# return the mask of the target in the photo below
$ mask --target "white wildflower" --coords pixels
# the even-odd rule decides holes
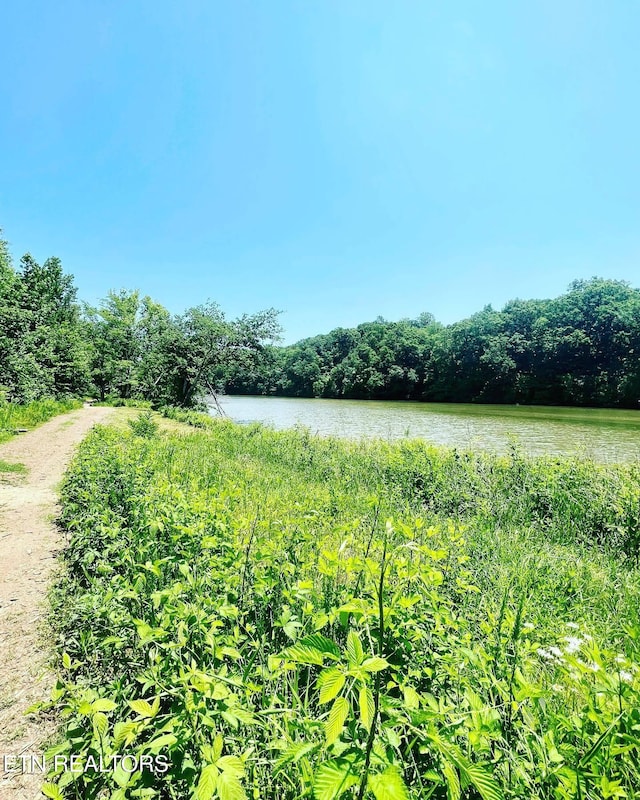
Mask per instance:
[[[568,628],[575,629],[573,630],[577,630],[579,629],[579,625],[577,623],[571,622],[567,622],[566,624]]]
[[[558,647],[552,646],[547,649],[543,648],[538,648],[537,651],[538,655],[548,660],[553,661],[557,660],[562,658],[562,652]]]
[[[566,652],[570,654],[577,652],[582,644],[583,640],[577,637],[565,637],[565,641],[567,642],[566,648]]]
[[[631,672],[624,670],[620,670],[619,675],[620,675],[620,679],[625,682],[630,684],[633,680],[633,676]]]

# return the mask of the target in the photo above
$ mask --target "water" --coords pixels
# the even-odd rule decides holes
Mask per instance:
[[[505,452],[513,441],[528,454],[565,454],[585,456],[601,461],[636,461],[640,459],[640,411],[613,410],[527,406],[419,403],[411,402],[311,399],[243,396],[223,396],[218,399],[226,415],[234,421],[242,422],[259,421],[280,429],[301,425],[318,434],[352,438],[378,438],[393,440],[407,437],[424,439],[431,443],[466,449]]]

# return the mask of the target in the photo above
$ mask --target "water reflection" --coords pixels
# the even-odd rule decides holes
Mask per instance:
[[[545,407],[472,405],[462,404],[426,404],[410,402],[308,399],[241,396],[223,396],[219,398],[223,411],[232,419],[240,422],[259,421],[280,429],[301,425],[316,434],[353,438],[379,438],[390,440],[408,437],[424,439],[432,443],[467,449],[505,452],[513,441],[530,454],[575,454],[592,457],[600,461],[636,461],[640,456],[640,412],[611,410]]]

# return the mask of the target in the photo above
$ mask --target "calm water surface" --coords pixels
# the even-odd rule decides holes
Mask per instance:
[[[280,429],[303,425],[313,433],[350,438],[379,438],[390,440],[408,437],[424,439],[431,443],[469,449],[505,452],[513,441],[530,454],[575,454],[589,456],[601,461],[636,461],[640,459],[640,411],[629,411],[527,406],[416,403],[412,402],[310,399],[243,396],[221,396],[220,403],[226,415],[236,422],[259,421]]]

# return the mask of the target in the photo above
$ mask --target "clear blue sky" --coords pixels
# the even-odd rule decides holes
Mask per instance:
[[[497,308],[512,297],[547,297],[562,293],[573,278],[597,275],[640,283],[640,49],[638,45],[640,10],[635,1],[543,0],[534,3],[341,0],[100,0],[27,0],[3,4],[0,58],[0,223],[16,257],[29,249],[38,260],[57,254],[75,276],[81,298],[94,302],[112,288],[138,288],[177,312],[211,297],[232,316],[272,306],[282,309],[286,341],[383,316],[392,320],[430,310],[443,323],[463,318],[490,302]]]

